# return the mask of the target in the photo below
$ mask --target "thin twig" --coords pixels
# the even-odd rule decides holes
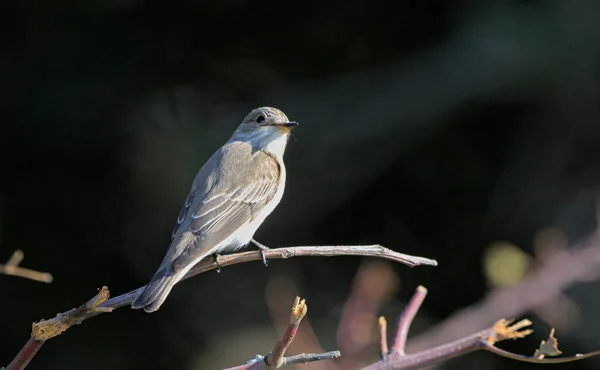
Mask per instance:
[[[288,277],[278,276],[272,276],[267,284],[265,298],[274,324],[281,336],[289,325],[289,305],[285,303],[295,299],[299,291],[293,280]],[[318,338],[307,316],[302,321],[302,330],[298,332],[288,350],[301,353],[324,353],[325,351]],[[311,366],[316,370],[330,370],[332,362],[321,362]]]
[[[295,257],[314,256],[328,257],[341,256],[352,256],[375,257],[382,258],[405,264],[411,267],[422,265],[427,266],[437,266],[437,261],[431,259],[398,253],[379,245],[371,245],[367,246],[312,246],[273,248],[264,251],[265,255],[268,260],[279,259],[286,259]],[[219,263],[221,267],[225,267],[237,264],[253,261],[262,261],[261,251],[248,251],[227,255],[221,255],[219,258]],[[110,299],[101,306],[103,307],[109,307],[114,309],[130,305],[146,286]],[[212,257],[201,261],[188,272],[182,280],[186,279],[207,271],[216,270],[218,266]]]
[[[0,264],[0,274],[15,276],[46,283],[51,283],[53,280],[53,276],[49,273],[45,272],[41,272],[19,266],[22,261],[24,257],[24,253],[20,250],[16,250],[5,264]]]
[[[387,331],[387,322],[384,316],[379,317],[380,340],[380,357],[382,360],[387,356],[388,352]]]
[[[410,324],[426,295],[427,290],[422,287],[418,287],[410,302],[401,316],[396,335],[396,342],[393,349],[379,361],[364,368],[361,370],[402,370],[419,369],[471,352],[483,349],[511,359],[528,362],[541,363],[549,363],[570,362],[594,356],[600,355],[600,351],[593,352],[588,354],[556,359],[547,359],[539,358],[538,354],[542,353],[546,356],[555,356],[563,353],[558,350],[556,338],[553,329],[550,334],[548,340],[542,342],[538,351],[531,357],[515,354],[496,348],[495,343],[506,340],[522,338],[534,332],[529,327],[532,323],[528,320],[522,320],[513,325],[511,321],[500,319],[492,327],[451,342],[415,353],[406,355],[400,351],[404,348],[399,344],[406,343],[406,337]],[[382,333],[382,338],[386,337]]]
[[[266,356],[265,361],[268,367],[279,368],[283,363],[283,359],[286,352],[296,335],[300,323],[307,313],[307,305],[305,304],[305,300],[300,300],[300,297],[296,297],[290,318],[290,323],[283,336],[276,344],[272,352]]]
[[[410,301],[401,315],[398,322],[397,332],[392,351],[402,356],[405,356],[405,349],[408,333],[413,320],[420,308],[427,294],[427,289],[422,286],[418,286]]]
[[[32,337],[37,340],[48,340],[61,334],[75,324],[79,324],[86,319],[93,313],[99,313],[110,312],[114,309],[106,307],[101,307],[101,304],[107,301],[110,293],[107,287],[105,286],[100,289],[98,294],[84,304],[72,310],[62,313],[51,319],[38,322],[33,324],[32,331]]]
[[[283,360],[283,366],[298,364],[303,364],[320,361],[339,358],[341,355],[340,351],[329,351],[331,352],[317,353],[304,353],[292,356],[284,357]],[[223,370],[249,370],[264,369],[264,356],[257,355],[254,359],[250,360],[248,364],[241,365],[234,367]]]
[[[520,338],[530,333],[530,331],[519,331],[523,324],[518,323],[509,327],[506,321],[501,320],[492,327],[453,342],[413,354],[401,356],[389,356],[385,359],[364,368],[361,370],[376,370],[399,369],[406,370],[423,368],[470,352],[482,349],[495,343],[502,340]]]
[[[337,358],[341,355],[339,351],[335,351],[319,354],[302,354],[285,358],[285,353],[297,334],[299,325],[307,312],[307,306],[304,300],[300,300],[300,298],[296,297],[290,318],[290,322],[285,332],[280,340],[278,340],[272,352],[265,356],[258,355],[246,364],[232,368],[226,370],[247,370],[270,369],[277,369],[290,364],[313,362],[328,359]]]
[[[28,341],[22,348],[15,358],[11,362],[6,369],[1,367],[0,370],[20,370],[25,368],[37,353],[45,341],[41,340],[37,340],[31,337]]]
[[[107,300],[110,294],[108,288],[105,286],[99,290],[99,293],[87,302],[79,307],[58,315],[54,318],[47,320],[42,320],[32,325],[32,332],[31,337],[14,359],[7,367],[6,370],[20,370],[24,369],[39,350],[45,341],[59,335],[73,325],[81,323],[92,312],[98,311],[105,312],[109,312],[113,309],[107,308],[100,308],[99,305]]]
[[[494,289],[480,302],[459,311],[434,328],[413,338],[408,346],[409,351],[416,352],[459,338],[482,329],[489,325],[499,317],[519,317],[528,311],[541,306],[552,300],[565,289],[578,283],[589,281],[597,276],[600,266],[600,230],[594,233],[568,248],[553,255],[538,268],[530,273],[520,282],[514,286]]]
[[[577,354],[574,356],[558,358],[539,358],[522,355],[517,354],[506,351],[492,345],[486,344],[483,347],[485,350],[500,356],[514,360],[531,363],[540,363],[549,364],[564,363],[571,362],[597,356],[600,355],[600,350],[595,351],[584,354]]]

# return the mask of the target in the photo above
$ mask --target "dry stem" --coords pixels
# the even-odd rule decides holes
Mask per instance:
[[[105,286],[100,289],[98,294],[81,306],[56,316],[55,318],[41,321],[32,325],[32,332],[31,337],[22,349],[8,366],[5,370],[20,370],[24,369],[39,350],[45,341],[59,335],[73,325],[81,323],[84,320],[93,312],[109,312],[113,309],[97,307],[109,298],[109,289]]]
[[[297,334],[298,328],[307,311],[307,306],[304,300],[300,300],[300,297],[296,297],[290,318],[290,323],[282,337],[275,345],[273,351],[266,356],[259,355],[245,365],[241,365],[227,370],[247,370],[270,369],[277,369],[286,365],[311,362],[329,359],[337,358],[341,355],[339,351],[335,351],[319,354],[302,354],[285,358],[285,353]]]
[[[144,287],[138,289],[110,299],[108,288],[103,287],[99,294],[85,304],[79,307],[60,314],[52,319],[33,324],[32,337],[8,366],[5,370],[20,370],[24,369],[45,341],[59,335],[73,325],[105,312],[110,312],[115,309],[130,305],[137,296],[143,291]],[[430,259],[398,253],[379,245],[371,245],[367,246],[311,246],[276,248],[269,249],[263,252],[267,259],[282,259],[305,256],[362,256],[383,258],[402,263],[412,267],[422,265],[437,266],[437,261]],[[262,260],[261,251],[249,251],[235,254],[221,256],[218,264],[222,267],[250,261]],[[283,359],[283,364],[303,362],[327,358],[339,357],[339,351],[326,354],[316,355],[301,355]],[[208,259],[198,263],[182,280],[219,267],[213,259]],[[18,254],[11,263],[20,262]]]
[[[485,328],[500,317],[518,317],[529,311],[541,306],[552,300],[565,289],[578,283],[588,281],[600,271],[600,230],[567,249],[556,253],[535,270],[528,275],[519,283],[510,287],[496,289],[490,292],[485,299],[478,303],[459,311],[434,328],[412,339],[407,349],[413,351],[421,351],[436,345],[448,342]]]
[[[419,286],[401,315],[398,324],[397,332],[394,344],[392,348],[392,351],[402,356],[405,355],[405,349],[408,333],[413,320],[421,306],[427,294],[427,290],[424,286]]]
[[[383,355],[381,360],[361,370],[381,370],[400,369],[405,370],[422,368],[474,351],[483,349],[501,356],[521,361],[537,363],[552,363],[569,362],[600,355],[600,350],[587,354],[555,359],[547,359],[543,356],[555,356],[561,354],[557,347],[557,342],[552,329],[548,340],[542,342],[536,353],[531,357],[511,353],[495,347],[496,342],[505,340],[522,338],[532,333],[532,329],[525,329],[532,324],[529,320],[522,320],[513,325],[511,321],[500,319],[491,327],[449,343],[408,355],[403,353],[404,346],[410,324],[424,299],[428,291],[420,285],[400,317],[394,347],[391,351]],[[385,332],[385,320],[380,319],[381,341],[382,350],[387,346]]]
[[[5,264],[0,264],[0,274],[15,276],[46,283],[50,283],[54,280],[51,274],[46,272],[41,272],[34,270],[26,268],[20,266],[20,264],[24,258],[24,253],[20,250],[16,250]]]

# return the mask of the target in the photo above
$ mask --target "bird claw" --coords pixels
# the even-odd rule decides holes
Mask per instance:
[[[260,243],[253,239],[252,238],[252,243],[256,245],[259,248],[263,263],[266,266],[268,266],[268,261],[266,258],[265,251],[269,249],[271,249],[270,248]]]
[[[222,256],[218,253],[214,253],[213,258],[214,256],[215,262],[217,266],[216,272],[219,273],[221,272],[221,267],[222,267],[219,261],[219,258]]]

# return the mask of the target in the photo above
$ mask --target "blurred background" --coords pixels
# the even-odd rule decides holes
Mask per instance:
[[[274,105],[299,122],[285,154],[289,180],[282,203],[255,236],[267,246],[380,244],[400,252],[435,258],[440,266],[416,268],[360,257],[304,258],[247,263],[207,273],[177,285],[159,312],[148,314],[126,308],[94,318],[47,343],[28,367],[33,370],[221,369],[269,352],[287,322],[296,293],[307,300],[308,315],[289,353],[341,349],[343,359],[295,367],[308,370],[355,369],[378,359],[377,317],[384,314],[391,328],[418,284],[430,290],[409,334],[409,353],[481,330],[501,318],[531,318],[536,332],[525,339],[499,344],[502,348],[530,356],[554,326],[562,351],[567,355],[600,349],[599,260],[570,252],[574,245],[597,230],[600,193],[600,2],[592,0],[424,1],[190,1],[120,0],[58,1],[25,0],[2,3],[2,109],[0,205],[0,261],[7,261],[16,248],[25,251],[23,266],[54,274],[51,285],[10,276],[0,276],[0,365],[7,365],[30,336],[31,323],[82,304],[106,284],[114,297],[147,283],[164,255],[180,206],[199,167],[231,134],[245,114],[257,106]],[[530,369],[537,365],[513,362],[482,351],[439,365],[440,369]],[[552,367],[556,369],[598,369],[600,360],[592,359]],[[523,281],[541,270],[548,276],[518,291]],[[594,239],[591,246],[600,258],[600,242]]]

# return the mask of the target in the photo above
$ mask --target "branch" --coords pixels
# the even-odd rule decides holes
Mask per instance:
[[[99,294],[82,306],[60,314],[52,319],[33,324],[32,337],[21,350],[17,356],[5,370],[19,370],[24,369],[45,341],[59,335],[73,325],[102,313],[109,312],[120,307],[129,306],[143,290],[145,286],[119,296],[109,299],[109,292],[107,287],[103,287]],[[284,259],[305,256],[355,256],[378,257],[406,264],[410,267],[422,265],[437,266],[437,261],[430,259],[398,253],[379,245],[372,245],[368,246],[311,246],[276,248],[265,250],[264,253],[267,259]],[[219,256],[219,265],[223,267],[251,261],[263,260],[260,250]],[[207,271],[215,270],[219,267],[216,262],[209,258],[200,262],[186,274],[183,280]],[[331,358],[331,354],[319,355],[295,356],[284,361],[294,361],[303,362],[311,359]],[[31,351],[31,346],[35,347],[35,351]],[[25,356],[26,352],[31,354]],[[340,352],[331,352],[335,354]]]
[[[265,356],[257,355],[253,360],[249,360],[247,364],[225,370],[247,370],[270,369],[277,369],[287,365],[311,362],[329,359],[337,358],[341,355],[339,351],[333,351],[320,354],[302,354],[285,358],[285,353],[297,334],[298,328],[307,311],[307,307],[304,300],[300,301],[300,297],[296,297],[290,318],[290,323],[283,336],[276,344],[272,352]]]
[[[380,358],[383,360],[387,355],[389,351],[388,349],[387,334],[387,322],[386,320],[383,316],[379,317],[380,340]]]
[[[413,320],[421,306],[427,294],[427,290],[424,286],[419,286],[405,309],[400,317],[395,341],[393,346],[392,351],[400,355],[405,355],[405,349],[408,333]]]
[[[419,351],[442,343],[451,341],[473,332],[479,331],[492,323],[499,317],[518,317],[552,300],[565,289],[578,283],[589,281],[597,276],[600,266],[600,231],[597,231],[569,248],[554,254],[517,284],[513,286],[504,288],[498,288],[490,292],[484,300],[454,314],[443,323],[412,340],[408,348],[413,351]]]
[[[289,307],[287,302],[291,300],[293,301],[298,294],[298,289],[292,279],[284,278],[280,276],[272,276],[267,284],[265,291],[265,298],[273,323],[282,336],[289,325]],[[321,353],[325,351],[318,339],[309,319],[305,317],[302,322],[303,329],[297,333],[292,344],[288,347],[288,351],[293,350],[297,352]],[[318,366],[317,364],[316,369],[329,367],[327,366]]]
[[[99,305],[105,302],[109,296],[109,289],[105,286],[100,289],[98,294],[81,306],[56,316],[55,318],[41,321],[32,325],[32,332],[31,337],[25,345],[13,360],[7,367],[6,370],[20,370],[24,369],[46,341],[60,334],[72,326],[80,323],[88,317],[93,312],[109,312],[113,309],[99,307]]]
[[[31,269],[24,268],[19,266],[24,258],[24,253],[20,250],[16,250],[5,264],[0,264],[0,274],[15,276],[46,283],[50,283],[54,280],[50,273],[36,271]]]
[[[429,266],[437,266],[437,261],[431,259],[398,253],[379,245],[370,245],[368,246],[307,246],[276,248],[272,248],[264,251],[265,256],[268,260],[279,259],[286,259],[295,257],[314,256],[328,257],[341,256],[354,256],[375,257],[387,259],[404,264],[410,267],[422,265]],[[222,268],[228,266],[253,261],[262,261],[262,256],[260,251],[249,251],[227,255],[223,255],[219,257],[219,263]],[[146,286],[113,298],[102,304],[102,307],[106,307],[114,309],[130,305]],[[189,278],[208,271],[215,270],[219,267],[214,260],[209,258],[201,261],[188,272],[182,280]]]
[[[361,370],[417,369],[429,366],[471,352],[482,349],[496,354],[505,357],[520,361],[536,363],[554,363],[569,362],[600,355],[600,351],[591,352],[587,354],[555,359],[546,359],[545,356],[556,356],[562,353],[557,346],[557,341],[552,330],[548,339],[542,342],[539,348],[532,357],[515,354],[495,347],[496,343],[505,340],[523,338],[534,331],[526,328],[532,324],[529,320],[521,320],[515,324],[503,319],[499,320],[491,327],[452,342],[412,354],[406,355],[403,350],[410,325],[428,291],[423,287],[419,286],[404,311],[400,316],[396,339],[394,346],[388,353],[384,353],[381,360]],[[385,319],[380,318],[380,338],[382,351],[387,347],[385,331]]]

